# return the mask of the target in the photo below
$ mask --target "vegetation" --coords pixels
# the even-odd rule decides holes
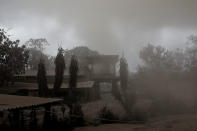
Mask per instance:
[[[135,92],[136,93],[133,86],[131,86],[128,88],[129,81],[128,80],[129,78],[128,65],[126,60],[123,56],[120,60],[120,70],[119,68],[120,76],[120,85],[122,93],[122,95],[121,99],[119,99],[123,106],[126,111],[129,118],[127,119],[131,119],[133,116],[134,115],[132,111],[133,107],[136,102],[136,96]]]
[[[122,100],[122,97],[120,91],[118,87],[118,85],[116,81],[112,81],[112,88],[111,92],[112,94],[115,98],[116,99],[120,101],[120,102],[124,102]],[[98,88],[99,88],[99,87],[98,86]]]
[[[80,103],[78,102],[76,92],[77,83],[78,67],[78,62],[77,57],[73,55],[71,58],[71,61],[69,69],[69,77],[70,75],[69,84],[70,89],[69,92],[69,97],[70,103],[69,101],[68,105],[70,109],[69,113],[70,117],[70,121],[72,126],[82,126],[84,123],[83,114]]]
[[[19,45],[19,40],[14,41],[10,40],[9,36],[7,35],[5,30],[4,29],[0,29],[0,75],[0,86],[7,86],[9,81],[13,81],[13,75],[23,73],[25,70],[25,65],[27,64],[28,56],[28,51],[24,50],[27,48],[24,45],[20,46]]]
[[[138,97],[139,98],[148,100],[152,102],[151,106],[149,110],[150,114],[156,116],[166,114],[179,113],[188,112],[196,109],[196,104],[195,104],[197,100],[194,93],[189,94],[190,99],[186,99],[187,95],[185,94],[186,90],[188,91],[195,92],[196,88],[197,64],[197,48],[196,39],[197,37],[192,35],[188,39],[188,46],[182,50],[178,49],[174,51],[170,51],[165,48],[161,46],[156,46],[149,44],[140,51],[140,57],[143,63],[138,68],[137,73],[133,74],[131,79],[133,82],[133,87],[139,92]],[[185,105],[189,102],[195,103],[188,109]]]
[[[72,106],[72,108],[70,108],[70,113],[69,111],[70,119],[70,124],[74,127],[79,126],[83,126],[84,124],[84,117],[81,105],[78,103],[73,103]]]
[[[115,120],[119,120],[118,119],[110,109],[105,106],[105,107],[102,108],[98,115],[98,116],[101,121],[101,123],[107,124],[112,123],[118,122]]]
[[[38,66],[37,81],[39,89],[39,96],[42,97],[47,97],[48,95],[48,88],[46,75],[46,71],[44,62],[41,58],[39,65]]]
[[[120,75],[120,85],[123,92],[125,94],[128,87],[128,65],[126,60],[123,56],[120,60],[120,71],[119,69]]]
[[[76,88],[77,84],[77,80],[78,68],[78,64],[77,57],[73,55],[71,58],[71,61],[69,69],[69,74],[70,78],[69,81],[69,85],[71,89]]]
[[[27,47],[36,49],[42,52],[44,51],[45,47],[49,45],[48,41],[44,38],[32,39],[32,38],[28,40],[25,44]]]
[[[37,70],[38,68],[38,63],[40,62],[41,56],[44,61],[45,61],[46,65],[46,69],[48,70],[50,69],[54,69],[54,57],[52,56],[47,55],[44,53],[45,47],[49,45],[48,41],[44,38],[32,39],[33,38],[29,39],[26,43],[25,41],[26,48],[27,46],[27,51],[29,51],[28,68],[28,69],[33,70]]]
[[[64,49],[60,48],[58,49],[58,53],[55,60],[55,66],[56,64],[55,71],[55,77],[54,90],[55,95],[57,93],[60,88],[64,77],[65,63],[63,54],[63,50]]]

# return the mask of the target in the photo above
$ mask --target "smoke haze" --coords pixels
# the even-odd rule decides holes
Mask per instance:
[[[197,33],[197,15],[196,10],[197,0],[80,0],[82,1],[74,0],[17,0],[0,0],[0,26],[9,29],[9,33],[11,34],[13,39],[19,39],[23,42],[27,41],[30,38],[38,38],[43,37],[47,39],[51,45],[47,48],[46,53],[56,55],[58,44],[63,46],[63,48],[72,48],[79,45],[85,45],[104,54],[117,54],[122,55],[122,51],[129,62],[130,70],[134,71],[140,62],[139,57],[139,50],[148,43],[159,45],[161,45],[170,49],[180,48],[184,47],[187,40],[187,36]]]

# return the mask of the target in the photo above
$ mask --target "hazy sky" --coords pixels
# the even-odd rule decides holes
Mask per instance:
[[[187,37],[192,34],[197,34],[197,0],[0,0],[0,27],[7,28],[14,39],[19,38],[22,43],[31,38],[38,38],[43,37],[47,39],[51,45],[45,50],[50,54],[55,55],[59,44],[60,44],[65,48],[69,48],[69,49],[78,45],[85,45],[104,54],[122,54],[123,50],[127,59],[128,59],[131,70],[134,70],[139,62],[138,53],[141,48],[148,43],[164,46],[171,49],[184,47]]]

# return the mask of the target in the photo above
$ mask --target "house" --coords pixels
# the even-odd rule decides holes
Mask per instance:
[[[116,64],[118,61],[118,55],[99,55],[95,56],[91,56],[87,57],[88,61],[88,66],[90,70],[90,78],[93,79],[97,79],[114,78],[116,75]]]
[[[111,92],[113,90],[117,90],[117,89],[119,78],[116,73],[116,65],[119,59],[118,55],[98,55],[96,56],[91,56],[87,57],[88,61],[88,65],[90,72],[89,79],[95,81],[99,87],[101,93],[103,89],[103,92]]]
[[[116,88],[119,81],[119,78],[116,73],[116,66],[119,59],[118,55],[96,55],[94,56],[88,56],[86,59],[87,65],[83,65],[83,67],[79,65],[78,79],[77,86],[76,90],[79,92],[78,94],[84,101],[89,100],[94,100],[98,98],[99,98],[100,88],[104,86],[101,85],[108,85],[104,88],[110,87],[110,92],[112,87]],[[21,89],[17,91],[16,94],[23,95],[37,96],[38,94],[37,77],[37,71],[30,71],[28,70],[23,74],[15,76],[16,82],[25,83],[30,83],[31,86],[27,88],[27,86],[23,86],[24,84],[18,87]],[[69,86],[68,88],[69,74],[67,69],[64,73],[64,77],[61,89],[58,96],[63,97],[65,97],[68,91]],[[52,71],[47,71],[46,75],[49,89],[52,90],[55,77],[55,71],[51,70]],[[94,83],[92,84],[87,84],[89,83]],[[107,86],[110,84],[112,86]],[[103,83],[107,83],[108,84],[103,84]]]

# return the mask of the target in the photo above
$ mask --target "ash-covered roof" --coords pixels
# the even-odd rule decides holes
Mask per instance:
[[[57,103],[62,101],[62,99],[46,98],[37,97],[23,96],[12,95],[0,94],[0,111],[12,110],[17,109],[22,109],[30,107],[36,107],[48,104],[52,104]]]
[[[38,84],[36,83],[31,83],[19,82],[15,82],[14,85],[10,85],[6,88],[0,88],[1,92],[3,90],[8,91],[12,91],[14,92],[20,89],[36,90],[38,89]],[[77,82],[77,87],[75,88],[93,88],[95,82],[93,81],[83,81],[81,82]],[[61,88],[69,88],[69,84],[67,83],[62,83]],[[55,88],[53,86],[53,85],[54,84],[48,84],[48,88],[51,89]]]
[[[37,74],[37,70],[25,70],[25,73],[21,74],[14,75],[17,76],[35,76],[36,78]],[[46,72],[46,76],[55,76],[55,70],[49,70],[47,71]],[[78,76],[82,76],[86,73],[83,73],[88,69],[82,68],[80,68],[78,74]],[[64,77],[69,77],[69,73],[66,69],[64,72]]]
[[[102,61],[115,62],[116,63],[118,61],[119,57],[118,55],[98,55],[94,56],[88,56],[87,59],[90,63],[93,62],[97,62],[99,61],[102,62],[100,61],[104,62]]]

